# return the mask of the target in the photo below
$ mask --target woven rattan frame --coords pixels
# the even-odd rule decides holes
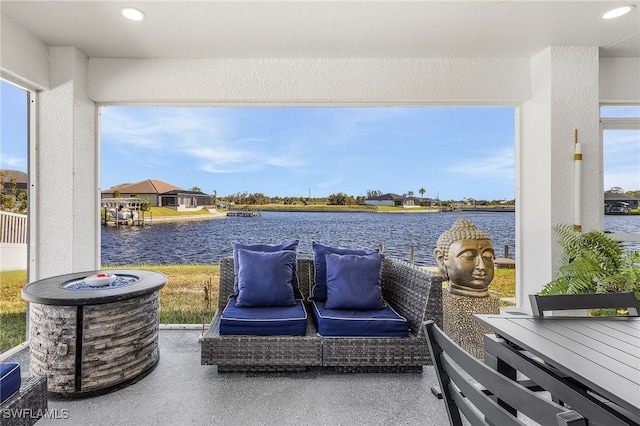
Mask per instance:
[[[47,381],[46,377],[30,377],[28,378],[23,378],[20,390],[15,394],[4,401],[0,407],[0,416],[2,425],[23,426],[31,425],[45,415],[48,408],[47,385]]]
[[[220,263],[220,279],[218,309],[208,330],[204,335],[201,341],[201,365],[218,365],[218,372],[255,371],[295,371],[309,367],[322,365],[322,354],[321,339],[310,317],[308,318],[306,334],[302,336],[242,336],[220,335],[220,321],[222,312],[228,301],[229,296],[234,295],[234,271],[233,258],[221,258]],[[298,269],[298,277],[302,284],[301,288],[304,298],[308,298],[308,265],[305,265],[307,271]]]
[[[407,319],[410,329],[409,336],[404,338],[332,337],[320,337],[309,314],[306,336],[228,336],[219,334],[220,317],[229,297],[233,293],[234,271],[232,258],[222,258],[220,262],[220,281],[218,310],[209,328],[201,340],[202,349],[201,360],[202,365],[218,365],[218,372],[239,371],[289,371],[321,366],[352,372],[421,371],[422,366],[431,363],[421,325],[423,321],[430,320],[442,325],[442,309],[441,304],[442,278],[410,263],[397,259],[386,259],[383,266],[382,281],[383,298],[399,313]],[[303,296],[307,299],[312,292],[314,280],[314,260],[299,258],[298,263],[298,278]],[[307,311],[312,312],[307,304]]]
[[[353,337],[338,338],[328,337],[323,338],[323,365],[337,367],[347,371],[414,371],[431,362],[430,355],[425,345],[425,339],[422,328],[422,322],[429,319],[442,325],[442,278],[403,260],[389,258],[384,261],[382,277],[382,286],[383,298],[401,315],[406,318],[409,324],[409,336],[404,338],[369,338]]]

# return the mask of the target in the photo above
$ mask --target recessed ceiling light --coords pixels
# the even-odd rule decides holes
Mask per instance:
[[[140,21],[145,19],[146,15],[140,10],[135,8],[129,7],[125,8],[123,8],[122,11],[123,16],[130,20],[135,21]]]
[[[624,6],[618,7],[614,9],[610,10],[602,15],[603,20],[604,19],[613,19],[624,15],[632,11],[635,7],[634,5],[626,5]]]

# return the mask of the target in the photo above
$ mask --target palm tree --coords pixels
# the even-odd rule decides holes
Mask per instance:
[[[418,192],[421,194],[421,198],[423,198],[424,194],[427,191],[423,188],[420,188]]]

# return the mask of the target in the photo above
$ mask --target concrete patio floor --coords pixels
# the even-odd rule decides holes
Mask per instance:
[[[127,387],[102,396],[80,399],[49,399],[49,410],[59,419],[41,419],[36,425],[180,425],[422,425],[435,426],[448,424],[444,405],[431,394],[430,388],[438,383],[431,365],[424,368],[423,374],[339,374],[325,371],[285,374],[250,374],[230,373],[218,374],[216,366],[200,366],[199,330],[162,329],[159,334],[160,348],[160,362],[148,376]],[[28,354],[26,349],[16,356],[22,364],[28,364]]]

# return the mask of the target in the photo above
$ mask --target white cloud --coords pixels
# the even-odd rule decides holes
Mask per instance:
[[[8,155],[3,153],[0,157],[0,163],[4,169],[14,169],[19,170],[26,171],[27,165],[26,159],[24,157],[20,157]]]
[[[488,156],[472,160],[462,157],[454,159],[457,164],[447,170],[450,172],[459,174],[474,175],[479,177],[486,176],[494,177],[503,175],[505,179],[512,179],[515,173],[515,155],[514,150],[505,148]]]
[[[223,116],[211,114],[211,109],[201,108],[121,108],[105,108],[103,112],[102,138],[113,147],[117,147],[122,152],[130,153],[135,149],[139,149],[146,161],[153,162],[155,157],[158,163],[179,159],[194,163],[194,168],[213,173],[229,173],[255,171],[269,167],[296,168],[300,167],[301,161],[293,156],[286,147],[264,138],[246,137],[239,137],[235,134],[238,130],[238,126],[226,121]]]
[[[205,116],[206,110],[197,108],[142,108],[128,107],[126,108],[103,108],[102,113],[102,132],[103,138],[108,138],[109,143],[131,148],[136,146],[151,150],[178,149],[185,143],[193,143],[197,141],[204,141],[220,137],[223,123],[217,122],[214,118]]]
[[[636,167],[628,167],[624,169],[619,169],[612,172],[606,171],[604,178],[604,186],[605,190],[615,187],[623,188],[626,191],[634,191],[640,189],[640,168]]]

